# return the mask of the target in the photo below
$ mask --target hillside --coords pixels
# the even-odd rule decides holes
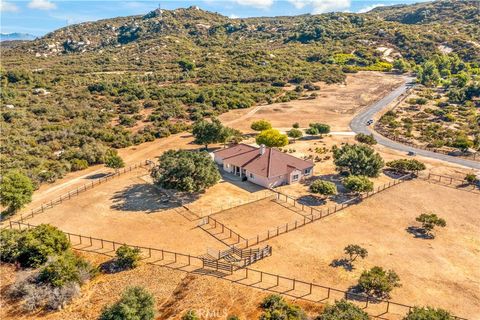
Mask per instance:
[[[394,60],[406,60],[412,67],[423,63],[434,55],[448,51],[474,68],[480,63],[480,33],[477,1],[438,1],[408,6],[383,7],[364,14],[338,13],[284,17],[233,19],[195,7],[173,10],[156,10],[143,15],[110,19],[74,25],[57,30],[33,41],[2,46],[2,127],[1,164],[6,169],[21,168],[37,183],[53,181],[66,173],[102,162],[107,148],[120,148],[149,141],[188,129],[192,121],[206,117],[216,116],[229,110],[250,107],[254,105],[308,98],[312,82],[343,83],[346,73],[362,71],[391,71]],[[404,15],[424,13],[431,12],[425,19],[409,18]],[[296,86],[297,90],[289,90],[287,86]]]

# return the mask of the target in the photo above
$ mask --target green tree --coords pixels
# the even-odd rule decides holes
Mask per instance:
[[[178,61],[178,63],[183,72],[193,71],[195,68],[195,64],[191,61],[187,59],[182,59]]]
[[[270,129],[260,132],[260,133],[256,138],[256,142],[258,145],[262,145],[262,144],[268,147],[282,147],[288,144],[288,139],[287,135],[283,134],[281,134],[278,130],[274,129]]]
[[[310,192],[319,194],[327,196],[337,194],[337,189],[335,183],[328,181],[317,179],[319,180],[316,180],[311,184],[309,188]]]
[[[353,175],[362,175],[370,177],[377,177],[384,164],[384,162],[380,155],[373,150],[370,146],[362,144],[355,144],[353,145],[347,144],[339,148],[334,145],[333,151],[334,163],[339,171],[345,171]]]
[[[105,156],[104,161],[106,167],[111,168],[117,170],[124,167],[125,165],[123,159],[118,155],[116,150],[112,149],[108,150]]]
[[[32,196],[34,189],[33,183],[29,178],[19,171],[15,170],[6,172],[1,178],[0,185],[0,202],[2,206],[7,207],[6,213],[14,213],[32,200]]]
[[[221,177],[217,166],[210,156],[207,152],[198,152],[182,150],[169,150],[160,157],[158,165],[152,168],[151,175],[155,183],[163,188],[176,190],[186,192],[201,192],[217,183]]]
[[[220,133],[219,142],[224,144],[229,143],[238,143],[242,141],[243,139],[241,131],[238,130],[233,128],[227,127],[223,127]]]
[[[223,126],[219,120],[214,118],[212,121],[202,120],[204,119],[198,121],[194,123],[192,132],[195,139],[195,143],[202,145],[205,145],[205,149],[209,150],[208,149],[208,144],[223,142],[227,139],[227,135],[225,131],[225,127]]]
[[[368,192],[373,191],[373,182],[368,179],[368,177],[364,176],[358,176],[352,175],[347,177],[343,180],[343,184],[345,188],[352,192],[359,193],[364,192]]]
[[[358,245],[352,244],[350,244],[344,248],[344,252],[349,256],[349,260],[351,264],[352,263],[359,257],[363,259],[365,259],[368,255],[368,250]]]
[[[280,320],[284,319],[293,320],[307,320],[307,317],[305,313],[299,306],[290,304],[285,301],[281,296],[274,294],[275,295],[270,295],[265,298],[261,305],[264,312],[260,317],[259,320]]]
[[[425,164],[417,160],[413,159],[398,159],[386,163],[386,166],[391,169],[397,172],[405,173],[407,172],[418,173],[418,171],[421,171],[426,169],[426,168]]]
[[[150,320],[154,319],[155,313],[154,306],[155,304],[153,295],[141,287],[128,287],[123,293],[121,299],[111,306],[104,308],[98,320]]]
[[[437,86],[439,83],[441,79],[440,74],[435,63],[432,61],[427,61],[426,63],[421,66],[418,70],[417,75],[418,80],[419,79],[420,83],[426,86]]]
[[[433,230],[436,226],[441,227],[446,227],[446,221],[442,218],[438,217],[436,214],[432,213],[424,213],[417,217],[416,216],[416,221],[422,223],[422,228],[425,234],[429,236],[434,237],[433,233],[432,232]]]
[[[377,142],[373,135],[374,134],[367,135],[369,134],[358,133],[360,134],[355,135],[355,140],[357,140],[359,142],[364,143],[369,145],[373,145],[377,144]]]
[[[393,62],[393,68],[397,70],[397,71],[401,73],[405,73],[410,67],[408,63],[403,59],[398,59]]]
[[[322,314],[315,318],[315,320],[368,320],[370,319],[367,313],[357,306],[356,305],[345,300],[339,300],[341,301],[336,301],[334,305],[327,305],[324,310]]]
[[[295,143],[296,139],[301,138],[303,135],[302,131],[298,129],[293,128],[287,132],[288,137],[293,138]]]
[[[414,307],[413,309],[409,310],[408,314],[402,320],[452,320],[456,319],[447,311],[442,309],[437,309],[430,307]]]
[[[330,126],[326,124],[320,123],[311,123],[310,122],[309,127],[306,131],[307,134],[314,135],[328,134],[330,131]]]
[[[272,129],[272,127],[271,123],[266,120],[258,120],[253,122],[252,121],[251,128],[252,130],[259,131],[259,132],[262,131]]]
[[[116,250],[116,254],[115,265],[122,270],[129,269],[133,269],[137,267],[139,262],[141,258],[140,251],[140,249],[136,248],[132,248],[126,245],[123,245]]]
[[[23,233],[21,237],[19,237],[18,242],[19,253],[15,260],[23,267],[39,267],[47,261],[49,256],[59,255],[71,248],[70,244],[65,234],[55,227],[46,224],[42,224]]]
[[[375,266],[369,270],[362,273],[359,279],[358,283],[358,287],[369,296],[373,296],[379,298],[383,298],[388,297],[390,292],[396,287],[400,286],[400,280],[398,276],[394,271],[390,270],[385,270],[381,267]]]

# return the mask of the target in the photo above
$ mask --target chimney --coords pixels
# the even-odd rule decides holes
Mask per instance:
[[[259,153],[261,155],[263,155],[265,152],[265,146],[263,143],[261,146],[260,144]]]

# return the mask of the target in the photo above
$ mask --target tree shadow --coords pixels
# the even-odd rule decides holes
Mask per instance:
[[[109,176],[113,174],[110,172],[106,173],[98,173],[90,175],[84,178],[86,179],[93,180],[103,178],[107,176]]]
[[[309,206],[321,206],[326,204],[326,199],[312,195],[306,195],[298,198],[295,200],[300,204],[301,204]]]
[[[425,229],[424,229],[420,227],[410,226],[406,228],[406,231],[411,234],[416,238],[427,239],[434,239],[434,235],[430,233],[427,233]]]
[[[113,202],[112,209],[124,211],[153,213],[157,211],[169,209],[181,206],[184,204],[194,201],[199,197],[199,194],[183,194],[171,192],[159,188],[154,185],[145,183],[146,184],[137,184],[131,185],[121,191],[115,192],[111,199]]]
[[[341,259],[334,259],[330,264],[330,266],[335,268],[339,267],[343,267],[345,270],[350,272],[351,271],[355,268],[354,267],[350,260],[346,259],[347,258],[343,258]]]
[[[119,273],[120,272],[124,270],[120,268],[119,268],[116,263],[116,259],[114,258],[112,259],[107,261],[100,264],[98,268],[102,273],[111,274]]]

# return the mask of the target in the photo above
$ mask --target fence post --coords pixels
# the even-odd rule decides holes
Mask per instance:
[[[101,240],[101,247],[103,250],[104,246],[103,239],[99,239]]]
[[[90,241],[90,246],[93,246],[92,241],[92,237],[91,236],[89,237]]]

